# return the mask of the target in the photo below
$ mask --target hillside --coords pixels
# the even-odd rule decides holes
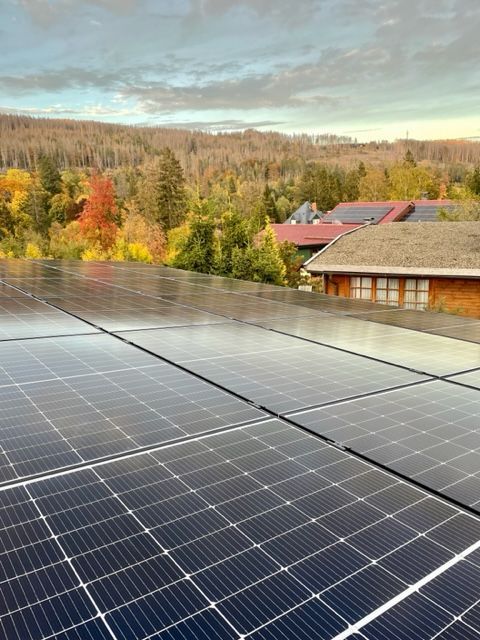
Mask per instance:
[[[407,141],[358,143],[349,138],[330,135],[299,135],[289,136],[278,133],[249,130],[242,132],[213,134],[204,132],[156,127],[140,127],[96,122],[38,118],[0,114],[0,171],[10,168],[35,169],[37,159],[44,154],[51,157],[59,168],[97,168],[101,171],[126,166],[137,166],[160,153],[161,149],[167,146],[173,150],[188,177],[197,177],[209,172],[230,172],[252,180],[263,180],[270,171],[284,178],[292,178],[301,174],[307,161],[318,161],[337,164],[349,168],[362,160],[366,163],[381,166],[394,162],[403,156],[407,147]],[[424,160],[442,167],[458,164],[474,165],[480,163],[480,143],[471,141],[410,141],[408,145],[419,162]]]

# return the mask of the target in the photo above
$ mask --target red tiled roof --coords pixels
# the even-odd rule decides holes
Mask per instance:
[[[357,228],[363,225],[355,224],[320,224],[272,224],[271,226],[274,231],[279,242],[287,241],[292,242],[298,247],[326,245],[337,237],[350,230]]]

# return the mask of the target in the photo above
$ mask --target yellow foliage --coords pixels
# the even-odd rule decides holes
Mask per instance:
[[[36,244],[29,242],[26,244],[25,257],[28,259],[37,259],[42,258],[42,253],[40,249]]]
[[[98,245],[91,247],[84,250],[81,255],[81,260],[86,261],[100,261],[108,259],[108,257],[101,249]]]
[[[5,191],[10,193],[11,197],[17,192],[27,192],[31,185],[32,179],[30,174],[25,171],[17,169],[9,169],[4,176],[0,176],[0,191]]]
[[[183,244],[189,233],[189,228],[188,224],[184,224],[179,227],[174,228],[168,231],[167,236],[167,245],[165,258],[165,262],[167,265],[172,264],[182,248]]]
[[[149,250],[144,244],[138,243],[129,243],[127,247],[128,255],[128,259],[134,261],[148,263],[152,263],[153,260]]]

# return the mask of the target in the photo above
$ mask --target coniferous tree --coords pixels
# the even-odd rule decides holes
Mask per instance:
[[[61,192],[62,186],[60,173],[53,159],[47,156],[43,156],[38,159],[37,167],[38,173],[42,187],[51,197]]]

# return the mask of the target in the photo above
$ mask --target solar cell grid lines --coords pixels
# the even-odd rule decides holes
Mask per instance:
[[[322,346],[303,343],[290,336],[282,336],[253,327],[225,324],[207,327],[124,333],[128,340],[181,365],[185,368],[265,407],[274,412],[279,413],[303,407],[323,404],[395,386],[417,382],[427,377]]]
[[[435,376],[444,376],[480,367],[480,346],[445,337],[394,327],[386,328],[373,323],[363,328],[354,329],[350,318],[344,323],[344,318],[338,318],[336,322],[324,321],[325,331],[322,331],[322,322],[317,323],[311,318],[298,318],[288,324],[284,322],[277,323],[271,322],[261,323],[270,328],[274,328],[305,339],[343,349],[352,353],[381,360],[396,365]]]
[[[334,470],[352,457],[281,421],[269,421],[36,481],[17,488],[0,490],[0,505],[8,522],[2,579],[7,594],[0,624],[7,639],[21,637],[19,630],[28,629],[28,637],[83,637],[146,638],[304,638],[316,628],[323,638],[350,637],[357,626],[366,638],[374,638],[366,621],[388,630],[389,618],[399,618],[410,604],[411,577],[405,570],[416,563],[414,585],[426,582],[421,604],[438,614],[432,624],[438,632],[453,625],[456,616],[472,610],[471,618],[462,623],[470,633],[478,632],[473,593],[445,606],[444,598],[465,574],[475,581],[479,570],[469,537],[451,549],[441,527],[453,533],[467,516],[361,461],[339,477]],[[381,508],[383,493],[408,490],[408,497],[387,512]],[[419,515],[405,524],[403,514],[414,507]],[[434,515],[425,527],[422,507]],[[424,545],[423,561],[418,563],[418,545]],[[381,616],[377,610],[387,601],[391,604]],[[436,581],[427,578],[438,573]]]
[[[329,439],[341,443],[348,448],[405,476],[428,488],[438,492],[480,512],[480,392],[446,382],[436,381],[408,389],[394,391],[291,416],[294,421],[311,429]],[[464,376],[456,376],[460,381],[479,374],[468,374]]]

